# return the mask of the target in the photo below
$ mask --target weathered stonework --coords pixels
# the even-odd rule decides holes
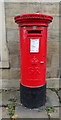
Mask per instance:
[[[10,68],[8,69],[3,69],[2,72],[2,78],[5,79],[13,79],[11,80],[15,79],[19,79],[20,77],[20,52],[19,41],[20,43],[19,36],[19,31],[18,26],[16,23],[15,25],[14,16],[17,14],[34,13],[40,13],[50,15],[54,16],[53,17],[53,21],[50,25],[49,23],[48,34],[47,51],[47,73],[46,77],[49,78],[56,78],[60,77],[59,66],[59,3],[28,3],[30,2],[26,3],[22,2],[23,3],[7,3],[9,2],[5,3],[5,7],[6,23],[6,27],[7,43],[9,51],[9,58]],[[1,79],[1,75],[0,77]]]
[[[21,3],[12,3],[8,4],[10,3],[5,3],[5,7],[7,16],[12,16],[18,14],[31,13],[37,12],[51,15],[56,15],[56,17],[59,13],[59,3],[34,3],[36,2],[32,3],[33,2],[29,3],[23,3],[25,2]],[[7,10],[8,8],[8,12]],[[9,15],[9,13],[10,13],[10,14]]]
[[[14,54],[19,55],[20,53],[19,42],[18,42],[12,41],[14,42],[8,42],[9,54],[11,54],[16,55]]]
[[[7,80],[14,79],[19,79],[20,77],[20,72],[19,68],[11,68],[9,69],[5,69],[7,70],[3,69],[2,72],[2,79],[9,79]],[[0,77],[0,79],[1,79],[1,78]]]

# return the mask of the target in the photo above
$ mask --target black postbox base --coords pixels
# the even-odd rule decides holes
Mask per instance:
[[[42,106],[45,105],[46,99],[46,85],[40,87],[32,88],[24,86],[20,84],[20,100],[21,102],[24,106],[32,109],[33,108],[37,108]]]

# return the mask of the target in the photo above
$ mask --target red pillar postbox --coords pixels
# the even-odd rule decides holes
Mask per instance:
[[[42,14],[22,14],[24,15],[19,15],[15,16],[15,19],[14,17],[16,23],[19,24],[20,38],[20,44],[21,56],[20,60],[21,66],[21,74],[20,89],[21,103],[25,106],[31,108],[39,107],[45,104],[46,98],[46,59],[47,37],[48,24],[51,22],[52,22],[52,16],[50,16]]]

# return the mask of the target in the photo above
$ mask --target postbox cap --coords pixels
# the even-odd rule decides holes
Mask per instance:
[[[31,14],[26,14],[18,15],[14,17],[15,21],[17,24],[25,22],[45,22],[49,24],[51,22],[52,22],[53,17],[48,15],[35,13],[29,13]]]

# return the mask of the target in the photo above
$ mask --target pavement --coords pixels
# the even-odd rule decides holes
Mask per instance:
[[[16,118],[43,118],[43,120],[45,120],[45,118],[49,120],[52,118],[57,118],[57,120],[59,120],[59,118],[61,118],[60,114],[61,108],[61,96],[60,94],[61,90],[51,89],[47,89],[46,96],[46,102],[45,106],[44,106],[38,108],[30,109],[23,106],[20,101],[20,91],[18,90],[2,90],[2,92],[0,92],[0,97],[2,93],[2,106],[0,103],[0,110],[1,108],[0,113],[1,117],[2,115],[1,119],[4,118],[11,118],[9,117]],[[11,117],[10,114],[9,107],[7,106],[15,104],[15,108],[14,112],[15,111],[13,115]],[[0,102],[1,104],[1,100]],[[2,109],[2,113],[1,111]]]

